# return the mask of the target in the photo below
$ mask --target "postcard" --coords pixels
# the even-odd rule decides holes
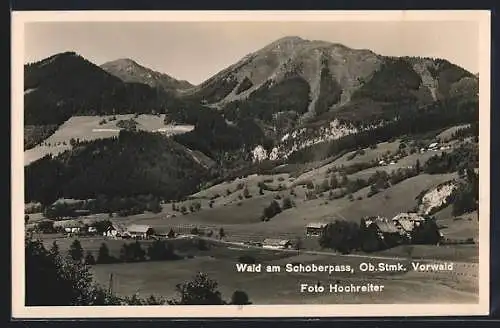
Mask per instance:
[[[12,309],[14,318],[181,317],[323,317],[481,315],[489,313],[490,11],[421,11],[178,11],[12,12]]]

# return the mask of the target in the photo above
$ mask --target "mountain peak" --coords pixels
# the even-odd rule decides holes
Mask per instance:
[[[269,44],[269,46],[273,47],[278,46],[284,46],[282,45],[290,46],[294,46],[303,43],[308,42],[308,40],[306,40],[300,37],[296,36],[286,36],[276,40]]]
[[[275,41],[277,42],[301,42],[306,41],[306,40],[298,36],[286,36],[281,38],[277,40]]]
[[[177,80],[169,75],[155,71],[144,66],[129,58],[120,58],[115,60],[107,62],[101,65],[101,68],[125,82],[133,82],[146,84],[152,87],[160,87],[167,90],[185,89],[193,86],[189,82]]]
[[[129,58],[120,58],[115,60],[109,61],[100,66],[112,66],[110,65],[122,67],[133,66],[142,66],[134,60]]]

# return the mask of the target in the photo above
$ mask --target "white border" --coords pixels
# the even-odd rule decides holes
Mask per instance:
[[[473,315],[485,315],[489,313],[489,219],[490,127],[490,12],[485,10],[437,11],[421,11],[209,11],[144,11],[30,12],[12,12],[12,132],[12,242],[12,318],[60,318],[169,317],[173,318],[186,317],[318,317],[410,316]],[[479,304],[366,304],[344,305],[250,305],[242,307],[234,306],[184,306],[68,307],[24,307],[24,240],[23,211],[24,198],[23,153],[23,88],[24,22],[37,22],[70,21],[132,22],[157,21],[347,21],[475,21],[479,23],[480,93],[480,164],[479,277]]]

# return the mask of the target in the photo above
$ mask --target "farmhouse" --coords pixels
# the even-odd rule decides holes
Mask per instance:
[[[421,225],[426,219],[420,215],[416,213],[401,213],[392,218],[394,224],[399,230],[401,235],[410,240],[413,232],[415,228]]]
[[[84,231],[85,226],[82,222],[73,220],[70,220],[65,222],[61,225],[66,233],[71,234],[78,234]]]
[[[129,226],[128,226],[126,231],[129,236],[133,238],[140,238],[145,239],[149,238],[154,234],[154,230],[151,226],[147,225],[143,225],[133,224]]]
[[[400,231],[393,222],[393,221],[383,217],[377,216],[364,218],[362,221],[362,225],[364,229],[363,234],[363,250],[372,251],[393,247],[402,242]]]
[[[327,223],[309,223],[306,227],[305,235],[306,234],[308,236],[320,236],[324,230],[327,225]]]
[[[268,249],[287,249],[292,247],[292,243],[290,240],[272,239],[265,239],[263,242],[262,247]]]
[[[118,224],[114,223],[112,225],[108,226],[108,227],[104,233],[103,231],[103,236],[110,237],[120,237],[124,235],[126,231],[126,229],[122,226]]]

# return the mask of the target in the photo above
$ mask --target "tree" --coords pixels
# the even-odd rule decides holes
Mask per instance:
[[[338,187],[339,183],[335,174],[332,174],[332,175],[330,179],[330,189],[336,189]]]
[[[330,184],[328,180],[326,179],[324,179],[320,186],[320,192],[324,192],[328,190],[330,186]]]
[[[93,265],[96,264],[95,258],[94,257],[90,251],[88,251],[85,257],[85,264],[89,265]]]
[[[249,191],[246,185],[243,191],[243,197],[248,198],[252,197],[251,196]]]
[[[226,235],[224,229],[221,227],[219,231],[219,239],[223,239],[225,236]]]
[[[264,195],[263,188],[261,187],[259,187],[259,195]]]
[[[58,253],[51,253],[45,249],[42,242],[25,238],[26,266],[25,265],[26,275],[25,302],[27,306],[64,306],[87,305],[120,305],[120,299],[97,286],[93,283],[91,274],[86,266],[78,262],[74,263],[67,263]]]
[[[290,198],[289,197],[285,197],[283,200],[283,210],[285,210],[293,207],[293,204]]]
[[[417,175],[420,174],[421,170],[421,165],[419,159],[417,159],[415,164],[415,168]]]
[[[248,305],[253,303],[249,301],[249,298],[246,292],[238,290],[236,290],[233,294],[231,298],[231,303],[229,304],[236,305]]]
[[[167,235],[168,238],[175,238],[175,231],[174,233],[173,229],[170,229],[169,233]]]
[[[24,217],[25,224],[27,224],[29,222],[30,218],[30,217],[27,213]]]
[[[263,213],[266,218],[271,218],[278,214],[282,211],[277,201],[273,200],[268,207],[265,208]]]
[[[98,251],[97,263],[105,264],[106,263],[110,263],[112,259],[110,255],[109,250],[106,244],[107,243],[102,243]]]
[[[128,244],[124,243],[120,251],[120,259],[125,262],[137,262],[144,261],[146,253],[142,248],[140,243],[137,239],[134,243]]]
[[[55,256],[58,256],[59,254],[59,247],[56,241],[54,240],[51,247],[49,251],[49,253]]]
[[[197,244],[197,249],[203,251],[208,250],[209,248],[208,244],[207,243],[204,239],[198,239]]]
[[[337,220],[333,223],[331,223],[326,226],[320,238],[319,242],[321,247],[334,249],[342,253],[348,253],[351,251],[360,247],[360,228],[358,223],[341,220]]]
[[[150,260],[156,261],[165,260],[172,260],[177,258],[177,256],[175,255],[173,246],[171,244],[161,240],[156,240],[148,247],[147,254]]]
[[[311,190],[315,188],[314,183],[310,180],[308,181],[307,181],[306,185],[307,189]]]
[[[176,301],[172,301],[173,304],[186,305],[222,305],[226,303],[222,300],[221,293],[217,290],[218,284],[215,280],[209,279],[207,275],[203,273],[198,273],[192,281],[191,281],[176,285],[176,289],[181,298]]]
[[[92,275],[86,265],[78,262],[69,263],[60,256],[59,252],[53,253],[46,250],[41,241],[25,238],[25,251],[26,255],[25,260],[25,281],[26,285],[25,292],[25,302],[26,306],[92,306],[115,305],[152,305],[165,304],[165,301],[152,297],[142,300],[136,296],[121,298],[114,295],[107,290],[94,283],[92,279]]]
[[[439,228],[435,219],[436,218],[429,218],[424,221],[419,225],[413,229],[412,234],[412,242],[416,244],[432,244],[434,245],[439,243],[441,239],[441,236],[439,232]]]
[[[70,244],[69,254],[71,258],[75,261],[80,262],[82,261],[84,252],[82,247],[81,244],[78,239],[75,239],[71,245]]]

